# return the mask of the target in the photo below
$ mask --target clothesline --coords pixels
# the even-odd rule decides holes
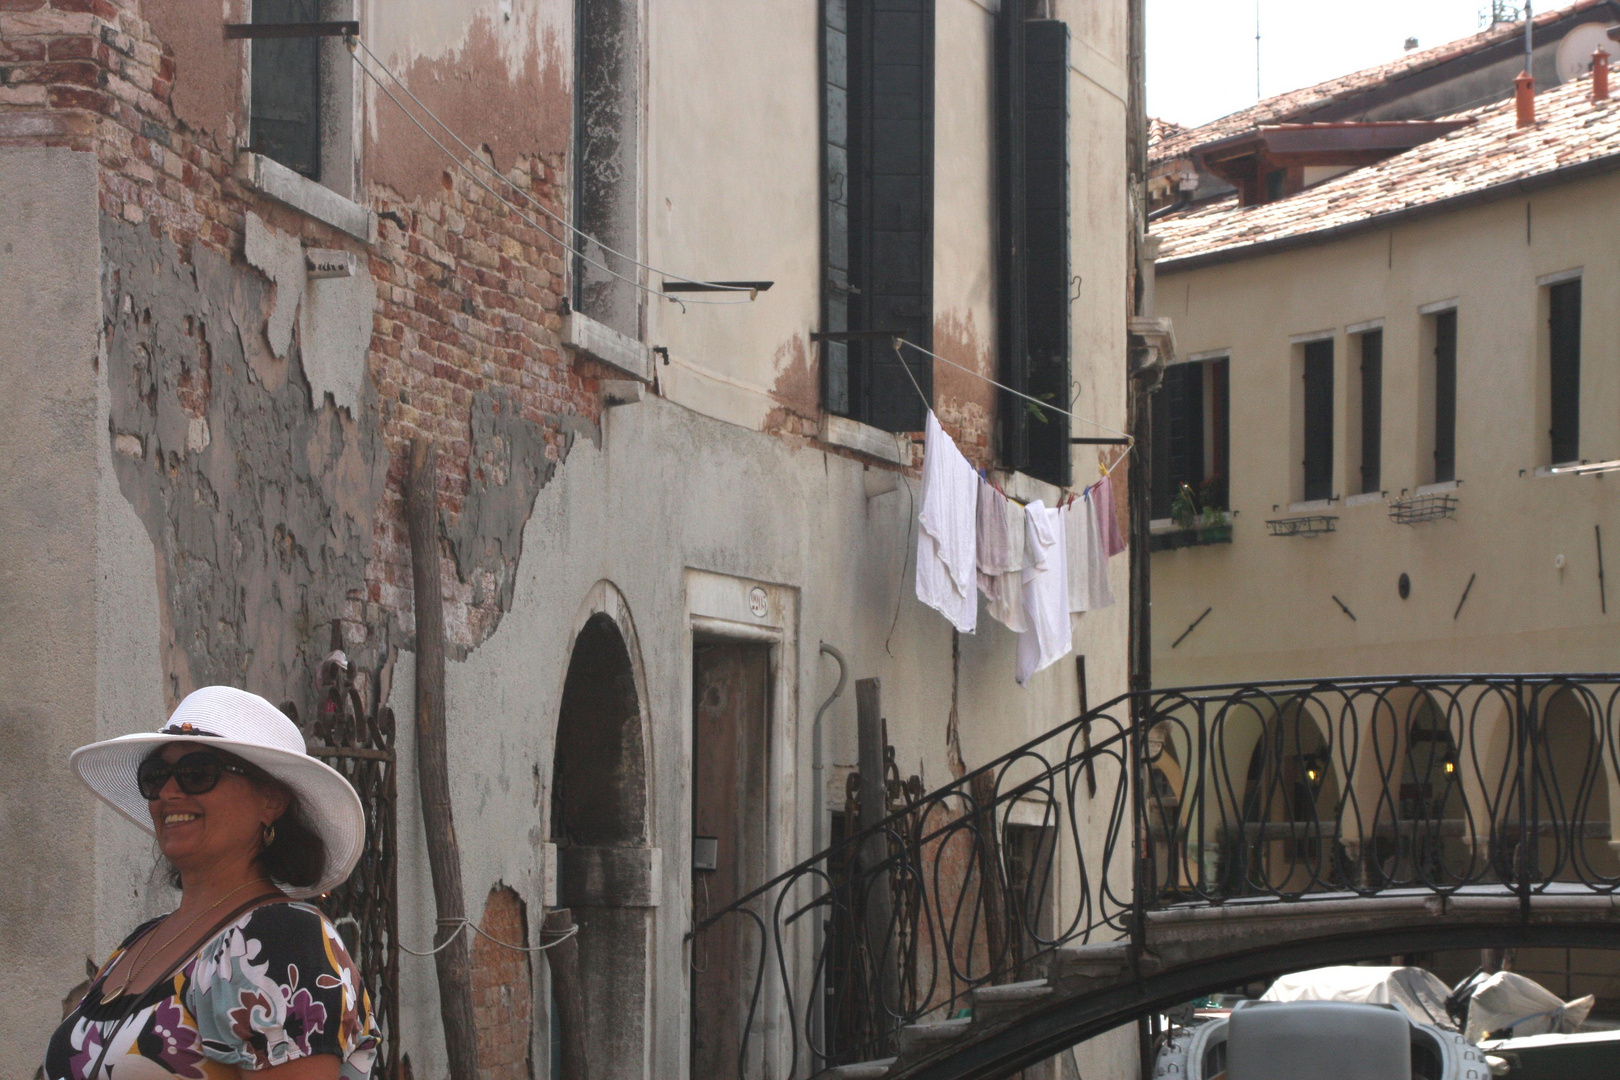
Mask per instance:
[[[981,374],[929,351],[897,335],[890,341],[901,363],[901,367],[918,394],[926,412],[932,414],[932,406],[900,352],[899,346],[903,344],[986,382],[1058,413],[1124,437],[1128,440],[1126,447],[1106,466],[1099,462],[1100,478],[1084,488],[1077,494],[1072,487],[1063,490],[1068,500],[1086,496],[1103,480],[1108,478],[1134,447],[1134,437],[1090,419],[1078,417],[1067,411],[1055,408],[1028,395],[1012,389]],[[999,486],[992,483],[999,495],[1011,499]],[[989,478],[979,469],[981,477],[989,484]]]
[[[1032,675],[1073,651],[1070,615],[1113,605],[1107,559],[1126,548],[1118,529],[1111,480],[1105,475],[1092,490],[1049,507],[1038,499],[1026,505],[1009,498],[976,469],[942,427],[933,409],[927,409],[916,563],[917,600],[941,613],[960,633],[976,632],[980,592],[986,597],[988,614],[1018,634],[1017,681],[1025,685]]]
[[[1108,478],[1136,447],[1136,436],[1132,436],[1131,432],[1119,431],[1118,427],[1111,427],[1087,416],[1077,416],[1069,411],[1047,402],[1009,386],[971,368],[966,368],[952,359],[946,359],[938,353],[933,353],[920,345],[896,334],[889,342],[894,349],[894,356],[901,361],[901,368],[917,393],[917,397],[922,398],[923,408],[933,408],[932,403],[928,402],[928,394],[922,392],[922,387],[906,362],[906,357],[901,352],[901,344],[913,348],[924,356],[931,356],[942,364],[946,364],[973,377],[1014,395],[1054,413],[1059,416],[1067,416],[1075,421],[1095,427],[1100,431],[1105,431],[1112,436],[1118,436],[1125,440],[1124,449],[1107,465],[1098,464],[1104,478]],[[1085,487],[1086,492],[1101,483],[1099,478],[1097,482]],[[1072,488],[1068,493],[1073,496]]]

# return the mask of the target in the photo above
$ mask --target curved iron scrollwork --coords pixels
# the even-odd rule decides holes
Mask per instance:
[[[382,1050],[372,1074],[380,1080],[395,1080],[399,1075],[399,1039],[397,895],[396,872],[397,860],[395,722],[393,711],[381,702],[382,688],[357,671],[342,648],[341,623],[333,622],[330,651],[318,667],[318,711],[306,730],[309,752],[343,774],[360,796],[365,813],[366,835],[361,859],[346,882],[320,899],[318,903],[335,925],[358,966],[382,1040]],[[290,701],[281,708],[297,722],[297,709]]]
[[[693,925],[689,939],[751,927],[755,976],[740,1010],[737,1076],[810,1076],[835,1066],[893,1056],[904,1025],[969,1015],[977,988],[1043,976],[1059,948],[1127,941],[1139,950],[1151,911],[1178,905],[1284,902],[1414,891],[1444,894],[1466,889],[1517,895],[1526,914],[1541,893],[1620,888],[1620,858],[1610,840],[1610,790],[1620,793],[1620,674],[1536,674],[1345,679],[1159,690],[1117,697],[936,791],[904,790],[902,806],[875,827],[845,838]]]

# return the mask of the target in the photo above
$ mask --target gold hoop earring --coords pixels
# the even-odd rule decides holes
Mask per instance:
[[[264,823],[261,828],[261,835],[262,847],[267,848],[274,844],[276,836],[276,831],[273,823]]]

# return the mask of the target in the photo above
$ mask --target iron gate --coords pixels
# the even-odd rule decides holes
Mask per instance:
[[[381,687],[357,671],[342,648],[341,625],[334,619],[330,651],[320,664],[317,679],[318,712],[306,733],[310,754],[325,761],[345,777],[359,795],[365,812],[366,838],[361,858],[348,880],[318,902],[338,929],[359,968],[383,1045],[372,1074],[378,1080],[398,1080],[398,1002],[397,861],[395,719],[391,710],[381,700]],[[297,707],[289,701],[281,707],[297,722]],[[368,709],[365,698],[374,699]]]

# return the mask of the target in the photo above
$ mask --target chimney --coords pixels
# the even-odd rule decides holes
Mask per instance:
[[[1592,59],[1592,74],[1591,93],[1593,102],[1607,101],[1609,97],[1609,75],[1608,54],[1603,48],[1595,50]]]
[[[1514,78],[1517,127],[1522,128],[1535,126],[1535,112],[1534,79],[1528,72],[1523,72]]]

